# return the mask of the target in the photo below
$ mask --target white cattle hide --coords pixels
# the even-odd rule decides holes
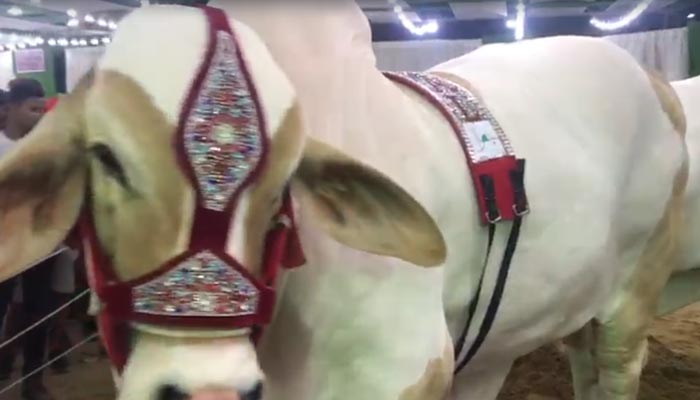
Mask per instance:
[[[686,141],[690,158],[690,171],[687,192],[686,215],[687,229],[684,235],[684,261],[681,267],[684,270],[700,268],[700,76],[686,80],[673,82],[672,84],[682,103],[687,120],[687,128]]]
[[[700,116],[697,111],[700,107],[700,76],[682,81],[671,82],[683,106],[687,122],[686,142],[690,160],[690,167],[685,206],[685,227],[682,238],[683,253],[681,262],[665,288],[658,306],[657,315],[662,316],[668,314],[686,306],[700,301]]]
[[[302,236],[311,264],[289,275],[276,321],[261,351],[270,377],[270,399],[308,399],[355,398],[396,399],[402,389],[419,378],[428,359],[440,355],[445,323],[454,340],[464,323],[466,304],[473,297],[486,246],[486,232],[478,223],[474,193],[462,153],[452,131],[439,112],[408,89],[395,87],[375,69],[367,21],[355,6],[333,9],[273,6],[263,12],[251,4],[220,2],[214,2],[259,33],[298,91],[313,136],[338,147],[384,172],[424,204],[438,222],[448,243],[448,258],[443,271],[399,269],[397,261],[371,257],[335,244],[304,224],[304,211],[300,214]],[[526,182],[533,213],[526,218],[500,314],[480,354],[457,381],[455,396],[461,399],[494,399],[514,358],[576,330],[595,317],[606,321],[628,295],[624,289],[647,240],[660,220],[671,194],[671,184],[685,157],[680,137],[674,132],[644,72],[630,56],[613,45],[591,38],[557,37],[505,45],[490,45],[434,68],[460,76],[476,88],[513,143],[517,154],[527,159]],[[507,227],[499,229],[484,292],[491,293],[496,269],[507,236]],[[480,322],[486,304],[483,300],[475,318]]]

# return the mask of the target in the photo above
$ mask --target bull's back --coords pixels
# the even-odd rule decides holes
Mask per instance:
[[[687,124],[686,141],[690,158],[690,170],[688,182],[686,202],[686,222],[684,238],[684,262],[682,268],[687,269],[700,268],[700,116],[698,112],[700,108],[700,77],[675,82],[672,84],[681,101],[686,114]]]
[[[682,138],[663,109],[646,72],[623,50],[604,40],[580,37],[556,37],[510,44],[487,46],[460,58],[434,68],[455,74],[470,82],[503,127],[513,144],[518,155],[528,160],[527,185],[535,213],[531,219],[546,215],[538,204],[551,205],[550,212],[573,216],[581,208],[595,210],[594,220],[606,216],[641,232],[640,214],[645,209],[652,227],[661,216],[672,189],[672,181],[683,161]],[[660,178],[670,178],[669,182],[651,183]]]
[[[517,329],[543,333],[530,335],[532,342],[510,343],[524,349],[543,339],[544,332],[552,338],[569,333],[599,313],[611,298],[615,289],[629,276],[648,239],[661,219],[671,196],[673,181],[684,160],[682,138],[663,109],[645,71],[623,50],[603,40],[577,37],[557,37],[510,44],[485,46],[465,56],[437,66],[434,70],[456,75],[470,83],[501,125],[513,144],[517,155],[527,159],[526,184],[532,212],[525,220],[517,253],[514,259],[498,326],[494,327],[494,337]],[[566,324],[549,312],[553,303],[568,315]],[[497,241],[505,242],[508,229],[501,229]],[[459,279],[460,271],[454,270],[450,279]]]

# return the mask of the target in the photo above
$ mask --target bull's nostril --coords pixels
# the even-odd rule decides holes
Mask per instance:
[[[189,400],[190,396],[181,390],[176,385],[168,384],[164,385],[158,390],[156,400]]]
[[[241,395],[241,400],[261,400],[262,398],[263,390],[263,386],[262,382],[258,382],[251,390]]]

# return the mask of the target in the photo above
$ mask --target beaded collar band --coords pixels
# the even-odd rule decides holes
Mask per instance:
[[[249,328],[256,332],[270,321],[275,301],[274,281],[280,264],[290,268],[303,264],[304,260],[295,230],[289,193],[285,192],[283,204],[277,216],[281,223],[267,235],[261,278],[254,277],[236,260],[225,252],[237,200],[241,192],[255,180],[266,161],[269,146],[264,117],[253,84],[234,34],[223,11],[214,8],[202,7],[210,26],[209,44],[205,57],[182,109],[175,146],[180,166],[189,178],[197,193],[193,226],[188,249],[148,275],[129,282],[120,282],[102,252],[88,208],[83,214],[81,226],[91,286],[104,306],[100,316],[100,330],[113,364],[121,370],[128,356],[128,323],[143,323],[159,326],[237,330]]]

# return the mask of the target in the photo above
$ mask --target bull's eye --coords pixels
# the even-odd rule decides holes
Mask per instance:
[[[107,173],[116,179],[122,186],[127,186],[128,182],[123,167],[111,149],[106,145],[102,143],[98,143],[90,147],[90,152],[98,159],[105,169]]]

